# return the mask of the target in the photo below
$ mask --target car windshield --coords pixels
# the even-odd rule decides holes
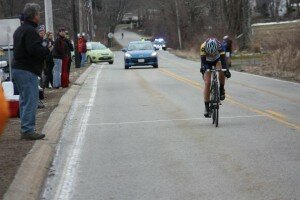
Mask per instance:
[[[154,41],[154,44],[158,45],[162,45],[166,43],[163,41]]]
[[[100,50],[107,49],[105,46],[99,43],[91,43],[92,47],[92,50]]]
[[[150,42],[142,42],[140,43],[130,43],[128,47],[128,51],[143,50],[153,50],[153,48],[154,48]]]

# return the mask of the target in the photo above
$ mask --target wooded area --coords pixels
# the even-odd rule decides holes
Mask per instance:
[[[259,21],[266,21],[270,20],[277,21],[281,18],[296,18],[300,16],[299,3],[300,0],[197,0],[150,0],[146,1],[134,0],[93,0],[92,2],[95,33],[98,39],[102,41],[106,39],[107,33],[114,32],[115,28],[122,20],[126,12],[131,12],[139,17],[138,28],[151,35],[166,38],[170,46],[174,48],[182,47],[186,49],[195,48],[195,45],[209,36],[214,36],[220,38],[225,35],[229,35],[236,40],[240,49],[248,49],[250,45],[251,23]],[[72,16],[71,1],[52,0],[53,5],[54,27],[56,31],[61,25],[65,27],[72,33]],[[0,0],[0,18],[18,16],[26,2],[35,2],[40,4],[43,9],[44,0]],[[87,0],[81,0],[82,6],[79,8],[77,4],[77,20],[83,32],[91,33],[91,7]],[[284,10],[286,14],[280,15]],[[42,12],[42,20],[45,14]],[[79,13],[83,17],[79,19]]]

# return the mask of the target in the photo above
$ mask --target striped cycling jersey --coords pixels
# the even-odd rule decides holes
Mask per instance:
[[[220,42],[218,42],[218,52],[214,55],[210,55],[206,52],[205,48],[206,46],[206,42],[205,42],[201,45],[200,50],[200,54],[201,56],[205,56],[206,57],[206,61],[211,62],[213,62],[219,59],[221,55],[225,55],[225,52]]]

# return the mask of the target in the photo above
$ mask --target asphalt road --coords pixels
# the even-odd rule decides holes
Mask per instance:
[[[213,127],[210,119],[203,119],[203,82],[199,73],[199,63],[178,58],[168,52],[159,51],[159,69],[143,67],[124,70],[123,52],[116,52],[115,65],[101,64],[94,65],[91,73],[76,98],[66,121],[56,158],[50,171],[43,195],[44,199],[62,199],[145,200],[169,199],[188,200],[196,199],[267,200],[295,200],[300,198],[300,84],[293,83],[236,72],[232,73],[233,77],[227,82],[226,89],[228,95],[220,110],[220,128]],[[129,41],[139,39],[137,34],[125,32],[125,38],[121,40],[121,31],[114,34],[121,44],[126,45]]]

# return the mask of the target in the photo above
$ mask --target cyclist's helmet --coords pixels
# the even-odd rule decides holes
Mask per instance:
[[[217,54],[218,50],[218,40],[215,38],[210,38],[206,40],[206,43],[205,50],[208,54],[213,55]]]

